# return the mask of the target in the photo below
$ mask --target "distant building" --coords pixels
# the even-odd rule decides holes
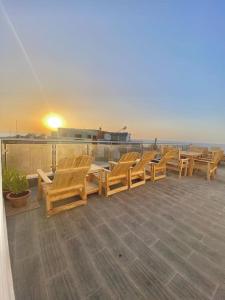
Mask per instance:
[[[96,130],[97,129],[86,129],[66,128],[58,128],[58,129],[57,133],[53,132],[53,136],[60,138],[65,138],[86,139],[93,140],[114,141],[123,141],[125,142],[130,140],[130,134],[127,132],[114,132],[104,131],[100,128]]]
[[[5,137],[5,139],[9,138],[22,139],[47,139],[47,135],[46,134],[38,133],[27,133],[23,132],[17,133],[4,133],[0,132],[0,138],[4,139]]]

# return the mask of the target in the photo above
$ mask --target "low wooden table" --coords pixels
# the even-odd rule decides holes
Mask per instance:
[[[88,171],[87,182],[87,194],[91,194],[99,192],[98,193],[100,196],[102,193],[102,178],[104,167],[96,164],[92,164],[90,170]],[[98,185],[92,181],[95,179],[96,177],[98,181]]]
[[[201,157],[202,155],[203,154],[199,152],[189,151],[180,151],[180,153],[181,157],[185,158],[189,158],[189,163],[188,176],[192,176],[193,175],[194,159],[197,158]]]

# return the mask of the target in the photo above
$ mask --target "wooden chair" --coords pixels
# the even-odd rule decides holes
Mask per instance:
[[[152,179],[153,183],[155,181],[166,177],[166,166],[168,161],[173,159],[176,158],[177,154],[177,149],[173,150],[168,151],[166,154],[165,153],[162,157],[157,163],[155,162],[151,164],[151,169]]]
[[[128,189],[129,187],[129,171],[130,167],[134,164],[134,161],[128,162],[119,162],[114,166],[112,170],[110,170],[104,169],[103,188],[104,186],[106,196],[108,197],[108,196]]]
[[[189,150],[193,152],[197,152],[202,154],[202,158],[203,157],[207,158],[209,155],[209,151],[207,147],[203,147],[191,145],[189,148]]]
[[[220,163],[220,162],[224,161],[225,156],[224,155],[224,150],[219,147],[212,147],[210,150],[210,154],[211,154],[209,158],[210,159],[212,159],[212,156],[217,152],[219,152],[220,156],[220,158],[219,165]]]
[[[212,158],[211,160],[202,158],[198,159],[194,159],[194,170],[201,171],[205,173],[206,173],[206,177],[208,181],[209,180],[212,178],[210,177],[215,178],[216,173],[218,165],[221,159],[221,152],[218,151],[218,152],[213,153]]]
[[[147,179],[151,179],[151,170],[147,169],[148,165],[150,167],[149,163],[154,159],[157,153],[156,151],[147,151],[149,152],[144,152],[142,157],[137,164],[129,169],[129,187],[132,188],[145,184],[145,183]]]
[[[215,152],[220,151],[222,150],[223,151],[220,147],[211,147],[210,150],[211,151]]]
[[[223,161],[224,161],[225,156],[224,151],[225,150],[220,150],[220,162]]]
[[[66,157],[60,160],[58,164],[57,169],[64,169],[80,167],[90,167],[92,162],[92,157],[88,155],[81,155],[77,157],[76,156]]]
[[[162,145],[161,154],[164,155],[168,152],[174,150],[180,150],[176,147],[171,145],[164,145],[163,147]]]
[[[56,213],[82,205],[86,205],[87,203],[86,181],[86,177],[90,167],[79,167],[77,168],[65,169],[61,170],[57,170],[54,176],[54,180],[50,180],[42,170],[37,170],[39,178],[39,184],[43,179],[44,183],[42,185],[43,190],[46,200],[46,204],[47,216],[50,216]],[[54,207],[54,203],[77,195],[81,196],[80,199],[69,203]]]
[[[123,154],[119,160],[118,162],[113,161],[109,161],[109,166],[111,171],[115,165],[121,162],[128,162],[132,161],[134,162],[140,157],[140,153],[136,152],[129,152],[124,154]]]
[[[184,172],[184,176],[188,176],[187,175],[189,160],[188,158],[180,158],[180,150],[177,149],[177,153],[176,153],[173,159],[167,161],[166,165],[166,169],[169,170],[174,171],[178,171],[179,175],[179,178],[181,178],[183,170]]]

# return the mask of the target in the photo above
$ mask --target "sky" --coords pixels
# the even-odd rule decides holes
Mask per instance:
[[[53,112],[63,116],[66,127],[87,128],[99,128],[117,131],[125,125],[134,138],[154,138],[187,141],[199,141],[225,143],[225,0],[191,0],[187,1],[177,0],[92,0],[88,1],[64,0],[0,0],[0,131],[14,132],[17,124],[17,130],[27,132],[46,132],[41,119],[47,114]]]

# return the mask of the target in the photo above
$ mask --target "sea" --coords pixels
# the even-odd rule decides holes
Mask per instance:
[[[182,145],[193,145],[198,146],[211,148],[212,147],[218,147],[224,150],[225,152],[225,144],[217,143],[198,142],[188,141],[181,141],[171,140],[157,139],[157,144],[165,144]],[[144,144],[145,143],[154,143],[155,141],[155,139],[132,139],[131,141],[135,142],[139,142]]]

